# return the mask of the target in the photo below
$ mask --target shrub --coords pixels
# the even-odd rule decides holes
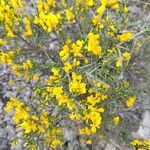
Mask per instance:
[[[11,97],[5,108],[5,112],[13,112],[12,120],[14,120],[16,125],[23,134],[24,146],[28,149],[34,149],[46,147],[55,149],[63,144],[63,129],[62,120],[69,121],[76,129],[81,141],[89,145],[93,142],[93,137],[96,136],[100,140],[107,140],[109,131],[113,136],[116,135],[128,141],[132,140],[127,125],[135,125],[131,120],[129,112],[133,112],[137,109],[133,107],[138,99],[133,84],[129,82],[125,74],[128,67],[130,67],[130,61],[137,45],[134,40],[138,35],[130,23],[127,4],[123,1],[113,0],[75,0],[61,0],[57,1],[53,0],[39,0],[31,6],[34,13],[31,14],[27,11],[29,8],[26,3],[21,0],[0,0],[0,44],[1,48],[0,55],[0,64],[5,65],[11,69],[14,79],[10,81],[10,86],[16,86],[16,82],[20,80],[26,83],[26,87],[33,91],[29,100],[25,100],[23,96],[24,88],[17,84],[18,97]],[[16,145],[17,138],[11,143]]]

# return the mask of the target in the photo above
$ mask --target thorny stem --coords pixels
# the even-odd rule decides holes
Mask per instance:
[[[17,33],[14,31],[13,30],[14,34],[15,34],[23,41],[28,44],[28,45],[34,49],[36,49],[36,47],[32,45],[21,36]],[[47,57],[51,63],[54,63],[53,59],[50,57],[44,49],[42,49],[42,50]]]
[[[76,17],[75,20],[77,23],[79,27],[82,34],[83,36],[84,34],[85,33],[83,28],[77,19]]]

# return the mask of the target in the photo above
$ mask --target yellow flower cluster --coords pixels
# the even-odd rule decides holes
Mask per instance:
[[[89,33],[88,36],[88,51],[89,51],[95,55],[100,56],[102,55],[102,51],[100,45],[99,46],[99,41],[100,35],[99,34]]]
[[[60,50],[59,55],[62,60],[62,61],[66,61],[69,57],[71,55],[73,55],[75,57],[82,57],[82,51],[81,50],[83,46],[83,41],[79,40],[76,41],[76,43],[72,43],[69,39],[66,43],[67,44],[63,46],[61,52]]]
[[[85,104],[86,106],[88,108],[83,111],[83,119],[89,127],[80,128],[79,131],[80,134],[82,135],[86,134],[84,135],[90,135],[96,133],[97,129],[99,129],[101,125],[102,117],[101,118],[101,113],[104,112],[104,109],[96,105],[98,104],[102,101],[107,99],[107,95],[99,94],[98,93],[94,95],[93,94],[89,95],[85,101]]]
[[[7,52],[9,53],[1,52],[0,53],[0,64],[5,64],[12,65],[14,56],[14,52],[12,51]]]
[[[0,3],[0,21],[4,22],[4,27],[7,32],[7,36],[10,37],[14,37],[14,31],[16,26],[18,25],[21,18],[20,15],[21,17],[21,11],[18,15],[17,11],[18,13],[19,9],[23,7],[23,3],[22,0],[10,0],[8,5],[7,2],[5,0],[1,0]]]
[[[131,57],[131,53],[129,52],[125,52],[121,55],[123,55],[125,61],[130,61]]]
[[[52,1],[47,0],[47,2],[42,1],[44,0],[39,0],[38,3],[38,14],[39,12],[38,16],[35,16],[34,23],[38,25],[42,26],[43,29],[48,32],[51,32],[54,27],[55,29],[58,23],[59,23],[60,15],[61,14],[56,14],[56,15],[52,12],[50,12],[49,8],[51,7],[49,6],[55,7],[55,2],[54,0]]]
[[[115,10],[119,8],[119,0],[108,0],[107,7],[108,8],[113,9],[111,10]]]
[[[130,108],[131,107],[133,106],[136,100],[136,96],[130,96],[127,100],[126,98],[125,104],[126,102],[126,106]]]
[[[52,142],[52,143],[51,147],[55,149],[56,149],[58,145],[62,145],[62,142],[58,139],[54,139]]]
[[[43,29],[48,32],[51,32],[53,28],[57,28],[56,27],[59,22],[60,17],[58,13],[58,15],[56,15],[51,12],[48,13],[48,14],[43,11],[39,13],[39,16],[35,16],[34,23],[38,25],[42,26]]]
[[[29,17],[25,17],[24,19],[25,23],[25,26],[26,32],[24,32],[24,36],[27,37],[32,35],[31,21],[30,21]]]
[[[44,97],[47,102],[50,99],[55,98],[57,100],[58,104],[58,106],[67,106],[68,109],[73,110],[75,107],[73,99],[70,99],[68,95],[67,97],[67,95],[63,89],[63,87],[61,86],[52,86],[55,84],[59,82],[61,78],[61,75],[59,74],[59,70],[55,69],[57,68],[52,68],[53,75],[50,76],[49,80],[46,80],[48,84],[48,87],[47,87],[45,92],[42,93],[42,97]]]
[[[123,58],[122,57],[118,59],[116,63],[116,67],[122,67],[123,65],[122,66],[123,60],[127,62],[129,62],[132,56],[131,53],[126,51],[127,52],[125,52],[122,54]]]
[[[17,64],[13,63],[10,67],[12,70],[12,71],[16,76],[21,77],[21,76],[25,78],[27,80],[29,80],[31,78],[30,71],[32,69],[33,65],[31,61],[32,60],[25,60],[27,61],[23,62],[22,66],[21,64]]]
[[[94,0],[86,0],[84,1],[80,0],[76,0],[76,5],[77,7],[81,6],[82,8],[86,7],[84,8],[88,7],[92,7],[95,3]]]
[[[133,37],[133,34],[132,33],[128,31],[129,32],[125,32],[118,36],[119,41],[121,42],[125,42],[129,40]]]
[[[104,27],[102,23],[100,21],[100,15],[97,15],[93,17],[92,22],[92,23],[94,27],[102,29]]]
[[[68,73],[74,68],[79,66],[80,65],[80,61],[76,59],[73,59],[72,65],[70,62],[65,62],[64,64],[64,68],[63,68],[66,73]]]
[[[82,94],[86,93],[86,85],[83,81],[82,83],[82,75],[78,75],[74,72],[72,72],[72,80],[69,85],[69,89],[70,93]]]
[[[107,1],[109,0],[101,0],[101,5],[97,8],[96,12],[97,12],[100,18],[101,18],[104,13],[106,9]]]
[[[50,7],[55,7],[56,5],[56,4],[55,0],[48,0],[44,1],[42,0],[38,0],[38,6],[37,4],[38,12],[44,11],[43,10],[47,12],[48,12]]]
[[[11,69],[14,74],[18,77],[23,77],[27,80],[31,79],[33,77],[30,75],[30,71],[33,67],[33,64],[31,60],[28,59],[21,64],[23,65],[19,64],[16,64],[14,61],[16,53],[15,50],[10,50],[7,52],[0,52],[0,64],[7,64]]]
[[[132,141],[129,143],[133,146],[134,146],[138,148],[138,150],[149,150],[150,148],[150,140],[140,140],[136,139]]]
[[[120,118],[121,117],[118,116],[114,117],[113,121],[115,125],[118,125],[120,120]]]
[[[101,124],[102,118],[100,113],[105,111],[104,110],[103,108],[96,108],[90,107],[84,112],[84,116],[83,121],[84,119],[86,123],[89,124],[91,133],[93,134],[96,133],[97,129],[99,129]]]
[[[48,131],[51,124],[51,122],[48,116],[48,112],[44,110],[43,109],[40,116],[39,113],[37,117],[37,115],[30,115],[30,111],[29,107],[25,107],[23,103],[18,99],[13,97],[10,97],[10,101],[7,104],[5,108],[5,112],[9,113],[10,111],[14,111],[13,117],[12,118],[15,122],[18,127],[21,127],[22,130],[24,130],[24,132],[26,135],[37,132],[38,134],[45,133],[46,133],[45,141],[47,141],[48,136],[50,138],[52,138],[46,143],[53,148],[55,148],[62,143],[60,140],[55,140],[56,134],[61,134],[61,129],[57,128],[55,128],[51,131],[50,132]],[[53,137],[54,135],[54,139]]]
[[[30,132],[34,132],[38,129],[37,128],[35,124],[33,119],[32,121],[32,117],[29,116],[28,112],[28,108],[23,106],[23,103],[19,100],[13,97],[10,97],[10,101],[7,104],[5,110],[7,113],[13,110],[14,110],[15,113],[12,118],[18,126],[23,127],[21,128],[25,130],[25,133],[29,134]]]
[[[23,64],[23,69],[27,70],[32,69],[33,65],[31,61],[30,60],[26,60]]]
[[[69,21],[73,21],[75,17],[75,16],[72,12],[72,8],[68,9],[66,12],[66,16],[68,20]]]

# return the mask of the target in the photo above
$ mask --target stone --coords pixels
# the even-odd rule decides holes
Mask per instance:
[[[148,140],[150,140],[150,111],[148,110],[144,112],[143,116],[143,120],[139,128],[138,133],[141,138]]]
[[[15,130],[14,126],[10,125],[7,125],[5,129],[6,133],[13,135],[15,134]]]
[[[116,150],[116,146],[114,144],[110,143],[108,143],[105,148],[105,150]]]
[[[10,147],[7,140],[3,140],[0,144],[0,150],[9,150],[9,146]]]
[[[5,129],[0,128],[0,140],[2,138],[6,138],[6,136],[7,136],[5,131],[3,130]]]

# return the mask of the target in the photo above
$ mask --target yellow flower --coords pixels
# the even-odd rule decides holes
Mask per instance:
[[[57,98],[59,107],[60,106],[64,104],[64,103],[68,103],[69,102],[69,98],[67,96],[61,95],[58,97]]]
[[[27,120],[28,121],[23,121],[19,126],[23,128],[24,129],[26,134],[28,134],[32,132],[35,132],[37,129],[36,125],[33,121]]]
[[[101,5],[101,6],[97,8],[97,13],[99,14],[100,18],[101,18],[105,11],[106,7],[105,5]]]
[[[14,52],[12,51],[7,52],[9,53],[5,53],[1,52],[0,55],[0,64],[4,64],[7,63],[8,65],[12,65],[13,64]]]
[[[80,61],[76,59],[73,59],[73,67],[78,67],[80,65]]]
[[[119,116],[115,116],[117,117],[114,117],[113,121],[115,125],[118,125],[120,120]]]
[[[21,120],[25,120],[29,118],[29,115],[26,109],[22,107],[18,107],[16,108],[15,109],[15,113],[13,117],[12,118],[16,123],[17,125]]]
[[[90,7],[94,5],[94,1],[92,0],[87,0],[86,4],[88,5],[86,6],[90,6]]]
[[[73,21],[75,17],[75,16],[72,12],[72,7],[70,10],[69,8],[66,12],[66,16],[68,20],[69,21]]]
[[[123,42],[127,41],[133,37],[133,34],[130,32],[124,32],[126,33],[122,33],[122,34],[118,36],[118,38],[120,42]]]
[[[4,46],[6,44],[6,40],[5,42],[4,40],[0,38],[0,46]]]
[[[51,70],[51,72],[54,74],[50,76],[48,80],[47,78],[46,81],[48,84],[49,85],[53,84],[54,83],[58,83],[61,78],[61,75],[59,71],[61,71],[57,68],[53,67]]]
[[[130,107],[128,108],[132,107],[136,100],[136,96],[131,96],[125,101],[127,106],[128,107]]]
[[[37,116],[33,115],[30,117],[34,120],[39,120],[39,118]]]
[[[94,16],[92,20],[93,25],[96,26],[99,24],[100,19],[99,15],[95,16]]]
[[[56,1],[54,0],[47,0],[48,5],[51,6],[55,7]]]
[[[131,53],[129,52],[124,52],[123,55],[125,61],[130,61],[131,57]]]
[[[79,131],[80,136],[81,135],[85,134],[86,135],[91,135],[91,130],[87,127],[83,128],[80,128]]]
[[[53,90],[53,95],[57,97],[56,98],[61,96],[63,92],[63,87],[61,86],[59,87],[54,87]]]
[[[91,145],[92,143],[92,141],[90,139],[86,141],[86,144]]]
[[[23,69],[30,70],[28,69],[32,69],[33,65],[31,61],[30,60],[26,60],[23,64]]]
[[[19,77],[21,76],[22,65],[15,64],[14,63],[11,67],[12,70],[15,75]]]
[[[100,113],[93,110],[94,111],[88,112],[90,113],[85,114],[85,118],[84,118],[86,122],[91,122],[91,128],[92,126],[91,130],[93,134],[94,133],[96,132],[96,128],[99,128],[100,127],[102,118],[101,119]]]
[[[66,73],[69,73],[72,68],[72,66],[69,62],[65,62],[67,63],[64,63],[64,69]]]
[[[83,41],[78,40],[77,42],[72,44],[71,47],[71,51],[69,52],[73,53],[74,56],[77,57],[75,56],[82,57],[81,49],[83,45]]]
[[[101,4],[105,6],[107,5],[108,1],[109,0],[101,0]]]
[[[133,141],[129,143],[134,146],[138,145],[139,146],[143,145],[141,141],[137,140],[133,140]]]
[[[99,34],[89,33],[88,36],[88,51],[92,52],[93,54],[98,56],[102,55],[101,46],[100,48],[99,41],[100,35]]]
[[[125,4],[124,8],[124,12],[127,13],[129,9],[128,8]]]
[[[40,115],[40,120],[41,124],[46,126],[46,128],[48,128],[50,124],[48,117],[48,113],[44,110],[43,109],[41,116]]]
[[[116,0],[108,0],[107,7],[110,7],[118,3],[120,1]]]
[[[122,67],[122,60],[120,59],[118,59],[116,63],[116,67],[119,68],[117,67]]]
[[[79,134],[81,135],[85,134],[84,129],[79,129]]]
[[[42,0],[38,0],[38,2],[37,7],[39,12],[41,12],[43,9],[43,4]]]
[[[74,79],[70,82],[69,86],[69,90],[71,93],[82,94],[86,93],[86,84],[82,82],[81,83],[82,77],[81,75],[77,75],[74,71],[72,74],[72,79]]]
[[[48,32],[48,33],[52,31],[53,28],[57,28],[56,27],[59,22],[59,15],[56,15],[51,12],[47,13],[43,11],[40,11],[39,14],[39,16],[35,16],[34,23],[38,25],[41,25],[44,30]]]
[[[85,64],[88,64],[89,62],[89,61],[86,57],[84,60]]]
[[[25,24],[25,28],[26,32],[24,32],[24,36],[26,36],[27,37],[32,35],[31,22],[29,18],[30,17],[26,17],[24,18]]]
[[[14,145],[14,146],[19,144],[18,140],[14,140],[10,143],[13,145]]]
[[[9,112],[12,110],[14,110],[14,108],[20,108],[24,105],[23,104],[20,100],[13,97],[10,97],[10,99],[7,103],[5,108],[4,111],[8,113]]]
[[[93,106],[95,106],[95,104],[99,103],[101,99],[101,98],[98,97],[93,95],[91,95],[87,97],[87,103],[88,103]]]
[[[113,10],[115,10],[119,8],[119,0],[109,0],[107,4],[107,8],[109,8]]]
[[[40,75],[36,74],[34,75],[33,76],[33,80],[35,81],[39,80],[39,76]]]
[[[49,12],[49,4],[47,2],[43,2],[43,7],[45,12]]]
[[[57,148],[57,146],[62,144],[62,142],[60,140],[56,139],[52,141],[52,143],[51,147],[55,149]]]
[[[44,133],[45,131],[45,130],[42,125],[38,125],[38,132],[40,133]]]
[[[69,49],[68,45],[64,45],[62,49],[59,53],[59,55],[63,61],[66,61],[69,57]]]
[[[69,118],[72,120],[79,120],[80,116],[79,114],[72,112],[74,113],[69,114]]]
[[[104,25],[100,23],[100,15],[97,15],[92,18],[92,22],[93,26],[97,26],[96,27],[101,29],[105,26]]]
[[[82,94],[86,93],[86,84],[85,83],[81,83],[77,81],[72,81],[69,86],[69,90],[71,93]]]
[[[56,68],[52,68],[51,71],[53,72],[54,76],[59,76],[59,69]]]
[[[59,18],[57,17],[60,17],[50,12],[46,17],[48,18],[45,20],[45,24],[46,24],[48,28],[47,31],[50,32],[51,32],[52,28],[56,28],[57,25],[59,21]]]

